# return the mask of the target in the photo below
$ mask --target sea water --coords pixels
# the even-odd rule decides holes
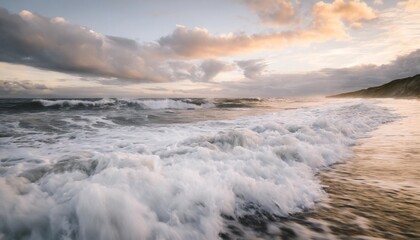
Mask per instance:
[[[337,179],[354,177],[337,174],[337,168],[355,162],[362,148],[382,128],[400,122],[418,109],[416,100],[409,100],[405,103],[379,100],[342,100],[318,98],[308,99],[248,99],[1,99],[0,105],[0,239],[191,239],[320,238],[333,239],[342,236],[377,236],[368,231],[343,233],[335,230],[334,221],[325,218],[342,210],[335,197],[355,191],[334,192],[329,185]],[[365,163],[373,164],[372,173],[379,172],[381,161],[388,161],[387,156],[376,159],[366,156]],[[370,226],[369,218],[360,216],[356,222]],[[353,219],[338,218],[344,226],[352,224]],[[394,111],[399,105],[412,107],[405,112]],[[414,188],[410,194],[418,194],[418,188]],[[371,178],[360,180],[369,184]],[[417,152],[413,161],[419,161]]]

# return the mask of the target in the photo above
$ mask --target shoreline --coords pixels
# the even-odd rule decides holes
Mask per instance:
[[[413,239],[420,238],[420,231],[417,224],[420,220],[420,177],[417,173],[420,169],[420,129],[415,125],[420,122],[420,110],[416,109],[416,103],[412,100],[381,100],[380,105],[388,108],[398,113],[402,118],[381,126],[371,133],[369,138],[360,139],[357,145],[353,147],[354,157],[343,163],[332,166],[329,171],[323,172],[319,175],[321,181],[327,194],[327,199],[317,204],[318,206],[306,213],[301,213],[282,223],[283,227],[295,230],[292,236],[306,238],[317,237],[347,239]]]

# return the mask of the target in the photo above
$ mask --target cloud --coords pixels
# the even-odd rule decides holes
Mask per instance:
[[[162,82],[167,81],[167,77],[155,62],[152,55],[146,53],[145,49],[132,40],[122,38],[105,36],[92,30],[69,23],[62,18],[47,18],[25,10],[17,14],[11,14],[4,9],[0,9],[0,61],[17,63],[60,71],[82,73],[108,76],[126,79],[133,79],[146,82]]]
[[[245,77],[251,79],[255,79],[261,76],[263,72],[263,70],[267,67],[267,63],[264,61],[260,59],[252,59],[254,60],[237,61],[237,65],[243,70],[243,73]]]
[[[363,22],[376,18],[375,11],[365,3],[358,0],[351,0],[347,2],[342,0],[336,0],[331,3],[319,2],[315,4],[312,10],[313,19],[311,25],[305,29],[268,33],[270,34],[259,34],[247,35],[240,33],[233,33],[218,35],[211,34],[207,29],[201,28],[197,28],[189,29],[184,26],[178,25],[173,33],[158,40],[159,45],[164,49],[166,53],[175,56],[188,59],[201,58],[213,58],[252,52],[258,50],[270,48],[278,48],[301,43],[320,42],[332,39],[339,39],[347,37],[347,25],[360,27]]]
[[[346,36],[345,28],[343,24],[346,22],[353,26],[360,26],[363,21],[371,20],[376,18],[376,14],[372,8],[368,6],[365,2],[357,0],[352,0],[347,2],[343,0],[336,0],[331,3],[319,2],[315,4],[312,11],[314,16],[315,28],[319,31],[327,35],[338,36]]]
[[[96,75],[138,82],[165,82],[189,78],[195,81],[210,81],[220,72],[230,70],[228,66],[214,60],[203,62],[201,66],[189,66],[189,62],[179,63],[187,60],[210,59],[252,52],[257,50],[283,47],[301,43],[320,42],[335,38],[339,39],[347,36],[347,25],[355,26],[376,17],[374,11],[364,2],[357,0],[344,1],[336,0],[331,3],[319,2],[313,6],[312,12],[313,22],[305,28],[294,30],[248,35],[241,33],[231,33],[219,35],[214,35],[204,28],[197,28],[189,29],[183,26],[177,26],[172,34],[162,37],[156,42],[141,44],[129,39],[103,35],[85,27],[74,25],[61,18],[48,18],[25,10],[16,15],[0,8],[0,61],[21,64],[58,71],[89,75]],[[279,14],[285,14],[287,2],[282,0],[272,1],[265,0],[257,7],[257,2],[249,0],[247,4],[253,7],[262,20],[269,21],[276,19]],[[276,4],[272,12],[267,11],[271,4]],[[167,63],[175,60],[178,64]],[[182,71],[174,70],[174,66]]]
[[[404,7],[405,10],[409,12],[415,12],[420,11],[420,1],[416,0],[403,0],[399,2],[399,5]]]
[[[139,97],[239,97],[284,97],[301,96],[328,95],[380,85],[392,80],[420,74],[420,49],[409,54],[398,57],[390,63],[381,65],[361,65],[353,67],[333,69],[329,68],[298,74],[284,74],[265,72],[266,60],[258,59],[236,62],[238,67],[242,66],[244,78],[240,80],[217,82],[213,81],[196,83],[185,82],[173,83],[166,83],[159,85],[141,85],[145,88],[134,87],[129,85],[116,87],[111,85],[92,84],[86,87],[68,86],[56,87],[52,89],[46,86],[27,81],[0,81],[0,96],[5,97],[9,96],[14,97],[46,96],[55,97],[120,97],[124,96]],[[193,79],[193,81],[202,81],[199,77],[205,75],[202,73],[193,75],[186,71],[184,79]],[[186,64],[185,69],[192,66],[197,69],[201,69],[202,63],[172,62],[176,64]],[[233,68],[233,64],[223,63]],[[177,71],[183,72],[181,65]],[[195,70],[200,72],[203,70]]]
[[[261,22],[267,24],[276,26],[277,25],[283,25],[292,22],[296,17],[296,13],[293,4],[288,0],[244,0],[244,3],[253,11],[257,14]]]
[[[299,96],[322,95],[328,95],[370,87],[383,84],[395,79],[403,78],[420,74],[420,49],[407,55],[398,57],[393,61],[388,64],[380,65],[364,65],[346,68],[334,69],[326,69],[300,74],[263,74],[256,78],[241,81],[229,82],[219,86],[222,90],[218,92],[214,93],[222,96],[249,97],[282,97]]]
[[[382,5],[383,4],[383,0],[374,0],[373,3],[377,5]]]
[[[204,60],[201,65],[201,69],[204,73],[202,77],[201,76],[201,81],[202,81],[206,82],[211,80],[216,77],[219,73],[228,71],[232,71],[235,67],[231,64],[230,64],[215,60]]]
[[[221,61],[208,59],[203,61],[199,64],[195,64],[181,61],[174,61],[168,62],[168,67],[170,70],[172,79],[183,80],[190,80],[196,82],[208,82],[213,80],[219,73],[234,70],[235,68],[233,64],[227,63]]]
[[[0,80],[0,94],[2,97],[11,96],[27,96],[27,95],[31,96],[39,94],[43,94],[47,93],[49,89],[46,85],[32,82],[27,80],[21,81],[4,80]]]

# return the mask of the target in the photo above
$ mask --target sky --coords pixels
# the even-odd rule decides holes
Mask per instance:
[[[35,0],[0,0],[0,97],[126,97],[130,98],[169,97],[283,97],[327,95],[379,85],[395,79],[420,74],[420,0],[211,0],[122,0]]]

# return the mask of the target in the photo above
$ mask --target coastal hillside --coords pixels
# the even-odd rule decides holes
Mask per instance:
[[[394,80],[381,86],[373,87],[352,92],[343,93],[329,97],[365,97],[372,98],[405,97],[420,97],[420,74],[411,77]]]

